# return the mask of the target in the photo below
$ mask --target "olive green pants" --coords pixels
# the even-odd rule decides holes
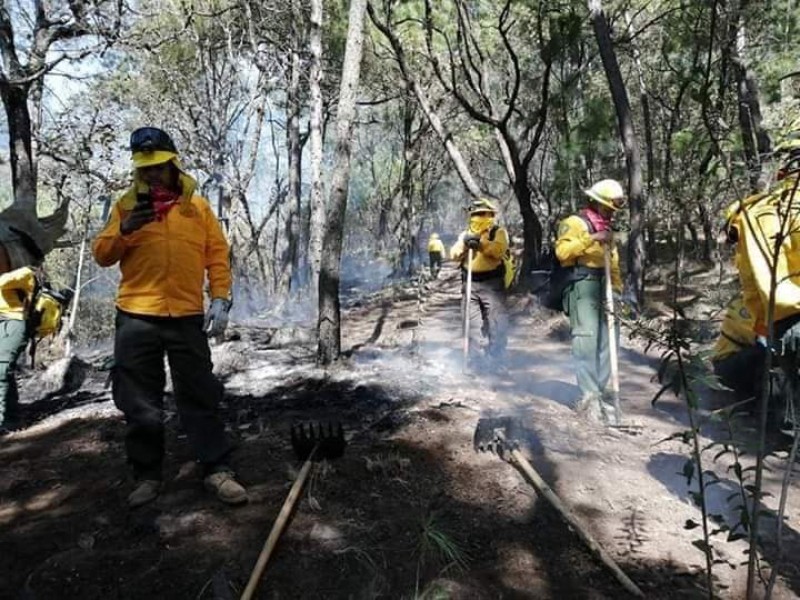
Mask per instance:
[[[601,397],[605,391],[610,377],[610,363],[608,337],[608,329],[604,304],[604,279],[589,277],[573,283],[565,292],[563,301],[565,310],[569,317],[572,340],[572,353],[575,363],[577,383],[584,397],[591,396]]]
[[[25,321],[13,319],[0,319],[0,426],[11,424],[18,415],[18,391],[16,379],[16,363],[27,342],[26,325]]]

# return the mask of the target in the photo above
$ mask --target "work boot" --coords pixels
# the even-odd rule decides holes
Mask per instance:
[[[143,505],[155,500],[158,496],[162,486],[162,482],[158,480],[145,479],[139,481],[136,487],[128,497],[127,501],[130,508],[135,508]]]
[[[616,409],[614,401],[613,393],[605,392],[602,396],[600,401],[601,417],[604,423],[608,425],[619,425],[620,423],[619,415]]]
[[[204,484],[207,490],[215,493],[218,499],[227,504],[236,505],[245,503],[249,500],[246,489],[236,481],[232,472],[223,470],[212,473],[206,476],[204,480]]]
[[[602,417],[601,402],[600,397],[596,394],[588,393],[584,393],[575,408],[578,414],[591,421],[601,421]]]

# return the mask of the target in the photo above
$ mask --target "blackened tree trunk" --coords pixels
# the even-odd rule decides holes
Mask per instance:
[[[644,220],[644,201],[642,185],[642,171],[639,147],[635,131],[629,98],[613,46],[608,24],[603,10],[601,0],[589,0],[588,5],[591,19],[604,69],[607,77],[617,117],[620,135],[624,149],[627,169],[631,225],[628,247],[627,260],[626,289],[635,293],[638,300],[642,301],[645,256],[643,232]]]
[[[355,114],[356,95],[359,83],[363,41],[363,29],[367,0],[351,0],[348,19],[348,31],[341,77],[337,121],[337,137],[329,203],[323,239],[319,289],[318,346],[318,362],[326,366],[338,358],[341,352],[341,321],[339,292],[341,259],[349,184],[353,121]]]
[[[300,56],[295,48],[291,52],[290,64],[289,85],[287,92],[287,127],[286,131],[288,160],[288,221],[285,259],[281,266],[281,278],[278,286],[279,291],[287,294],[291,291],[293,278],[299,270],[299,245],[301,210],[301,157],[300,128]],[[295,35],[295,42],[299,41]]]

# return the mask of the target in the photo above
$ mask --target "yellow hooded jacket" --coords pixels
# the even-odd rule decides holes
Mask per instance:
[[[604,248],[602,244],[592,238],[587,224],[581,216],[573,215],[561,221],[555,246],[555,254],[561,265],[568,268],[577,265],[595,269],[604,269]],[[616,245],[611,246],[611,263],[610,267],[612,284],[612,288],[619,293],[622,289],[622,282],[619,264],[619,257]]]
[[[754,329],[755,320],[745,305],[743,297],[737,296],[729,302],[721,328],[720,335],[713,349],[711,360],[716,361],[723,359],[738,352],[742,349],[753,345],[757,339]]]
[[[22,267],[0,275],[0,316],[5,319],[25,320],[26,316],[26,311],[35,287],[35,273],[31,267]]]
[[[745,306],[753,316],[755,333],[766,335],[767,331],[769,297],[772,284],[771,270],[774,263],[776,284],[774,318],[776,322],[800,313],[800,190],[797,190],[796,198],[792,198],[799,174],[785,179],[761,201],[745,208],[737,217],[735,223],[739,231],[736,258]],[[775,243],[780,239],[781,243],[776,252]],[[790,207],[788,219],[785,215]]]
[[[494,219],[479,219],[471,218],[468,232],[480,235],[480,245],[478,251],[473,252],[472,267],[472,272],[478,274],[491,272],[499,269],[502,264],[504,255],[509,247],[509,240],[507,231],[502,227],[497,227],[492,240],[489,239],[491,230],[494,225]],[[450,251],[450,255],[453,260],[460,263],[462,268],[466,269],[467,248],[464,244],[463,239],[467,232],[462,232]]]
[[[444,257],[445,255],[445,249],[441,239],[437,238],[430,238],[428,243],[427,250],[430,253],[438,253]]]
[[[93,255],[100,266],[107,267],[119,262],[122,277],[119,286],[116,305],[121,310],[139,315],[180,317],[203,313],[203,286],[207,274],[211,297],[229,299],[231,288],[231,272],[229,258],[229,246],[218,221],[205,198],[184,193],[177,207],[169,211],[161,221],[154,221],[124,237],[120,232],[120,224],[135,204],[135,185],[114,206],[108,222],[93,244]]]

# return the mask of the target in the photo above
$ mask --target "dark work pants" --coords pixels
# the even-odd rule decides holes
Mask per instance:
[[[442,263],[442,254],[438,252],[429,252],[429,260],[430,274],[434,279],[438,278],[438,275],[441,269]]]
[[[488,359],[499,361],[504,359],[507,343],[508,318],[506,304],[506,294],[502,277],[494,277],[484,281],[471,281],[471,296],[469,304],[470,336],[470,348],[477,350],[478,337],[482,335],[486,337],[488,341],[486,353]],[[462,320],[466,307],[466,281],[462,285]]]
[[[26,327],[25,321],[14,319],[0,319],[0,425],[11,425],[18,415],[18,391],[16,379],[16,363],[27,342]]]
[[[137,479],[161,479],[161,468],[164,452],[163,400],[165,381],[164,358],[166,353],[170,368],[178,413],[189,442],[198,460],[210,471],[220,468],[231,448],[224,431],[224,425],[217,412],[222,393],[222,386],[213,374],[207,335],[202,331],[202,315],[176,318],[135,316],[118,310],[116,317],[115,360],[113,383],[113,395],[115,404],[125,415],[127,423],[126,442],[127,455]]]

